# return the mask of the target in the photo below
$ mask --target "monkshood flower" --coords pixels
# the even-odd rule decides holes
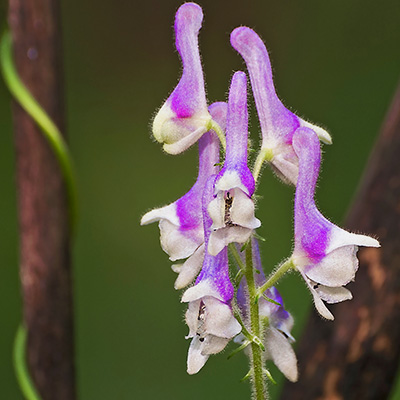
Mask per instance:
[[[214,193],[215,199],[208,205],[208,211],[213,221],[208,251],[213,255],[217,254],[231,242],[243,243],[247,241],[254,230],[260,226],[260,221],[254,217],[254,203],[251,198],[255,189],[254,178],[247,165],[248,125],[246,77],[245,73],[239,71],[235,73],[232,79],[229,95],[226,134],[227,145],[225,162],[216,179]]]
[[[263,337],[263,342],[266,350],[264,354],[265,360],[272,360],[279,369],[290,381],[295,382],[298,378],[297,359],[291,344],[295,341],[290,332],[294,323],[293,318],[289,312],[285,310],[282,297],[274,286],[264,292],[264,296],[259,299],[259,310],[260,320],[264,330]],[[253,238],[252,241],[253,265],[255,271],[254,276],[256,284],[259,287],[265,283],[266,279],[262,268],[259,248],[257,240]],[[244,320],[248,320],[247,287],[243,279],[237,293],[237,302]],[[245,337],[241,334],[236,337],[234,341],[238,343],[244,343]],[[242,256],[244,262],[244,257]]]
[[[302,119],[287,109],[282,103],[275,92],[270,61],[266,47],[260,38],[252,29],[245,27],[238,27],[231,34],[231,44],[240,54],[246,63],[249,73],[262,133],[262,146],[259,157],[257,159],[254,172],[256,179],[265,160],[270,162],[279,177],[284,180],[296,184],[298,173],[298,159],[292,147],[293,135],[297,128],[303,126],[312,128],[323,142],[331,144],[331,137],[326,131]]]
[[[189,306],[185,316],[189,331],[187,338],[192,338],[188,354],[187,369],[188,374],[195,374],[202,368],[211,354],[215,354],[223,350],[229,341],[241,331],[241,326],[234,317],[231,306],[234,290],[229,275],[227,248],[225,248],[214,257],[206,250],[203,266],[194,286],[186,290],[182,298],[182,302],[188,302]],[[205,236],[205,245],[208,246],[212,222],[207,213],[207,205],[212,198],[214,181],[215,177],[211,177],[205,188],[203,199],[203,213]]]
[[[359,246],[380,247],[379,243],[376,239],[363,235],[350,233],[338,227],[325,218],[316,207],[314,199],[315,187],[319,172],[321,157],[320,144],[317,136],[314,131],[308,128],[298,128],[293,137],[293,147],[299,159],[299,174],[296,191],[295,200],[295,247],[292,257],[292,261],[305,280],[313,296],[316,308],[323,317],[330,320],[335,319],[323,302],[336,303],[353,298],[351,292],[343,286],[354,280],[358,265],[356,254]]]
[[[158,142],[163,143],[163,147],[166,152],[172,154],[181,153],[193,144],[206,132],[212,128],[213,119],[208,111],[205,91],[203,74],[198,46],[198,36],[203,18],[202,10],[196,3],[185,3],[177,11],[175,21],[176,47],[180,55],[183,66],[182,76],[178,84],[159,111],[156,116],[153,123],[153,135]]]
[[[149,211],[141,218],[141,225],[145,225],[159,220],[161,247],[170,256],[170,260],[174,261],[190,257],[183,265],[174,265],[174,270],[180,273],[174,286],[178,289],[185,287],[193,280],[200,270],[204,255],[204,237],[202,211],[202,197],[205,184],[210,176],[218,172],[217,164],[219,160],[219,142],[215,133],[211,131],[203,135],[199,141],[199,170],[197,180],[192,188],[182,197],[173,203],[163,207]],[[219,102],[212,104],[209,108],[210,112],[223,128],[225,128],[227,108],[226,103]]]

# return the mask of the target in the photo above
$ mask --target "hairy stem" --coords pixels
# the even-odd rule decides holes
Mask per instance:
[[[247,282],[249,298],[250,322],[251,331],[254,336],[260,337],[260,331],[259,308],[257,300],[257,290],[255,283],[253,271],[252,252],[252,246],[250,241],[246,248],[246,262],[245,277]],[[252,366],[251,370],[252,380],[251,378],[253,392],[255,400],[264,400],[268,398],[263,371],[262,350],[258,344],[251,342],[251,362]]]

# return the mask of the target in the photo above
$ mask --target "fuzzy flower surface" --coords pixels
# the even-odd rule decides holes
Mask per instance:
[[[214,131],[209,131],[199,139],[199,167],[197,180],[191,189],[183,196],[176,201],[166,206],[149,211],[141,218],[141,224],[145,225],[159,221],[161,245],[172,261],[189,258],[184,264],[174,265],[173,269],[180,274],[174,286],[178,289],[184,287],[190,283],[200,270],[204,256],[204,235],[202,209],[202,198],[205,184],[210,176],[218,172],[217,164],[219,160],[219,141]],[[227,104],[222,102],[212,104],[209,108],[211,113],[221,126],[225,127]]]
[[[227,143],[226,156],[223,168],[216,177],[214,189],[214,198],[207,208],[213,222],[208,251],[213,255],[217,254],[231,242],[243,243],[247,241],[254,230],[261,225],[260,221],[254,216],[255,208],[252,197],[255,189],[255,184],[253,176],[247,165],[248,127],[246,74],[240,71],[234,74],[230,88],[226,130],[226,139]]]
[[[203,74],[198,45],[198,37],[203,18],[203,13],[201,7],[194,3],[185,3],[177,11],[175,21],[176,48],[181,58],[183,66],[183,71],[180,81],[166,101],[158,112],[153,122],[153,135],[158,142],[163,143],[163,147],[166,152],[172,154],[178,154],[184,151],[196,142],[206,132],[211,129],[212,117],[208,111],[205,91]]]
[[[216,354],[223,350],[230,340],[241,332],[241,326],[233,315],[231,302],[234,294],[234,289],[229,277],[228,256],[226,247],[215,256],[211,255],[207,250],[212,222],[207,212],[207,206],[212,198],[213,188],[215,177],[211,177],[206,186],[203,198],[203,212],[206,249],[203,266],[194,286],[186,290],[181,301],[189,303],[185,317],[189,330],[188,338],[192,339],[189,349],[187,363],[187,373],[196,374],[204,365],[211,354]]]
[[[278,97],[276,93],[273,81],[271,64],[267,50],[262,40],[252,29],[245,27],[238,27],[231,34],[231,44],[243,58],[246,63],[250,78],[262,133],[262,140],[261,151],[265,154],[266,160],[270,161],[278,176],[286,181],[296,185],[298,173],[298,159],[292,145],[293,135],[297,128],[304,126],[313,128],[324,143],[332,143],[330,135],[324,130],[302,119],[286,108]]]
[[[358,265],[356,254],[359,246],[379,247],[379,241],[369,236],[351,233],[340,228],[324,217],[316,207],[314,198],[316,182],[318,177],[321,159],[320,143],[315,132],[308,128],[299,128],[293,136],[293,147],[299,159],[299,177],[295,197],[295,247],[292,257],[294,264],[303,277],[312,294],[317,311],[325,318],[330,320],[335,319],[323,302],[336,303],[353,298],[350,291],[343,286],[354,280]]]

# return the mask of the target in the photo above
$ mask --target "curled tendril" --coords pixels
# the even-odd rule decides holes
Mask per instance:
[[[61,133],[55,124],[24,85],[19,76],[14,64],[12,56],[11,35],[7,30],[3,35],[0,45],[0,61],[2,74],[6,85],[13,96],[40,128],[55,155],[60,167],[67,189],[69,213],[69,223],[71,236],[75,231],[78,213],[78,207],[76,183],[72,160],[69,153],[68,148]],[[21,323],[17,331],[15,339],[13,356],[15,373],[21,390],[24,396],[28,400],[41,400],[41,399],[30,377],[28,369],[26,365],[26,344],[27,332],[25,326]]]
[[[56,157],[66,184],[68,197],[70,228],[72,234],[76,225],[78,210],[77,191],[75,181],[75,175],[71,158],[65,141],[61,133],[55,124],[27,89],[19,77],[13,61],[11,47],[11,35],[7,30],[3,36],[0,45],[0,60],[3,77],[6,85],[13,96],[37,124],[48,142]]]

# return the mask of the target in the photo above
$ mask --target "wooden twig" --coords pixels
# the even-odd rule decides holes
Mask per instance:
[[[355,283],[348,285],[354,296],[353,300],[338,304],[330,307],[335,317],[335,322],[324,321],[313,311],[297,350],[299,360],[300,380],[295,384],[287,383],[281,398],[285,400],[323,399],[330,400],[383,400],[388,398],[395,379],[400,355],[400,101],[400,87],[399,87],[387,116],[363,177],[355,200],[346,219],[346,225],[349,230],[375,235],[381,242],[381,248],[360,248],[359,253],[360,264]]]
[[[34,383],[43,400],[72,400],[76,398],[73,357],[74,353],[70,249],[68,210],[65,184],[57,160],[38,127],[22,108],[15,101],[13,108],[17,170],[18,206],[20,233],[20,273],[22,282],[24,323],[28,331],[27,357],[28,365]],[[59,1],[53,0],[9,0],[9,23],[12,35],[15,62],[19,75],[29,90],[61,130],[65,133],[62,77],[61,38]]]

